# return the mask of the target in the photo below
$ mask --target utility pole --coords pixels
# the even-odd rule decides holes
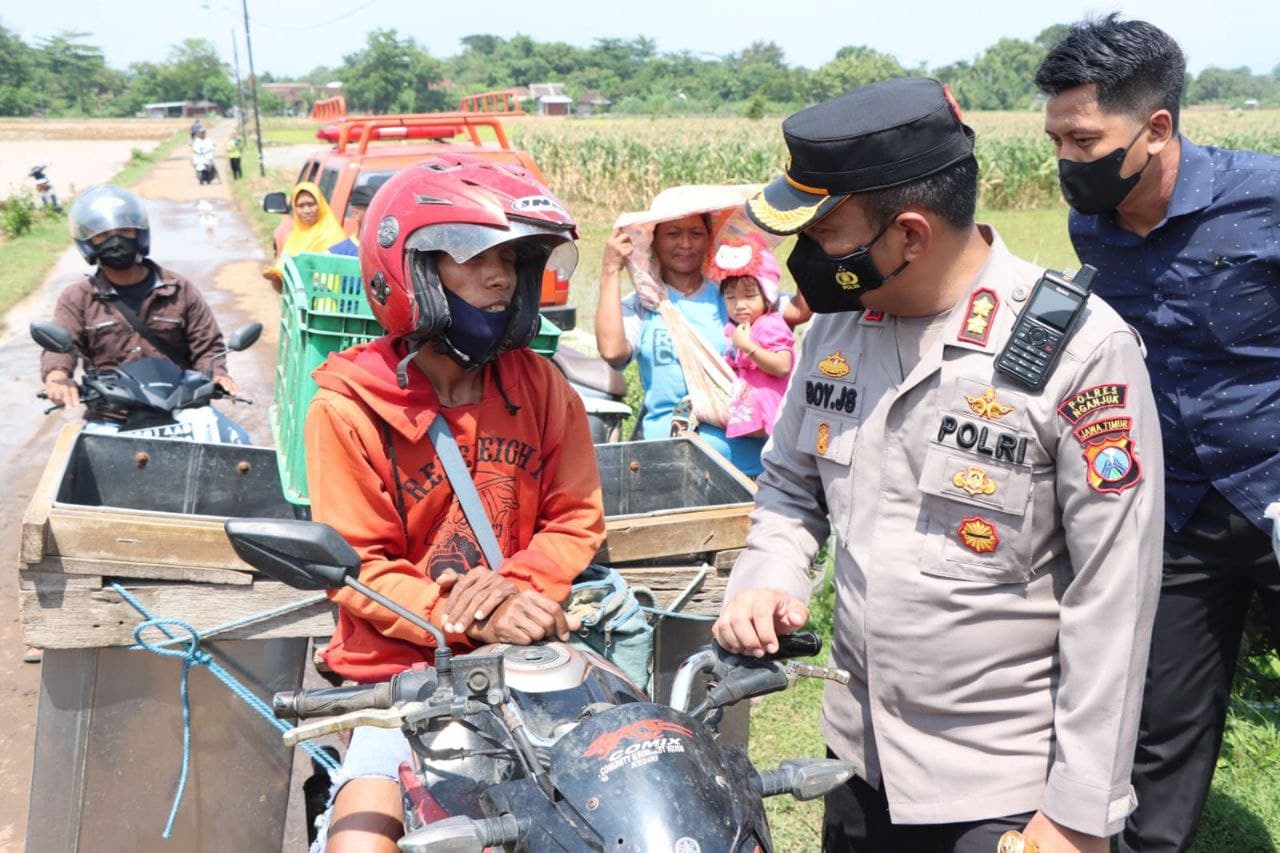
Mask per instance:
[[[242,0],[242,5],[244,16],[246,36],[246,41],[252,93],[258,156],[260,172],[260,177],[265,177],[265,168],[256,75],[253,58],[247,0]]]
[[[233,26],[231,30],[234,68],[238,102],[238,114],[239,134],[242,140],[246,135],[246,109],[238,59],[238,48],[236,34]]]

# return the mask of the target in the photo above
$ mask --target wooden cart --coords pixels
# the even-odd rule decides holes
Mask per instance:
[[[270,610],[276,615],[219,632],[212,643],[220,659],[261,695],[295,687],[301,679],[308,638],[329,636],[334,626],[334,608],[326,599],[263,578],[235,556],[223,532],[227,515],[290,518],[294,510],[283,498],[273,449],[84,434],[69,425],[59,437],[22,523],[20,605],[25,643],[45,648],[27,850],[150,850],[149,840],[183,850],[278,849],[287,794],[289,757],[279,746],[278,734],[198,668],[192,675],[193,732],[191,781],[171,842],[159,841],[181,757],[180,662],[125,650],[141,617],[110,585],[118,582],[158,617],[184,621],[203,634]],[[732,557],[744,544],[754,485],[696,438],[597,446],[607,517],[607,542],[599,557],[654,593],[659,606],[712,615],[720,605]]]

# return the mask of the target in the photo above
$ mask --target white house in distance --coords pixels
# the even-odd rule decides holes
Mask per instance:
[[[535,102],[537,114],[549,116],[569,116],[573,103],[573,99],[566,95],[563,83],[533,83],[528,86],[528,98]]]

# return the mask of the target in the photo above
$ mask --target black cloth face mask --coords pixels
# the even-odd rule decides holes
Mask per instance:
[[[142,259],[137,239],[117,234],[109,237],[95,249],[98,262],[107,267],[116,270],[125,270],[131,268]]]
[[[1129,194],[1139,181],[1151,159],[1150,154],[1142,168],[1129,177],[1121,177],[1121,169],[1128,152],[1146,130],[1145,124],[1127,147],[1119,148],[1096,160],[1085,162],[1059,159],[1058,166],[1060,187],[1065,200],[1077,212],[1089,215],[1104,213],[1115,209]]]
[[[868,291],[876,289],[902,272],[910,262],[904,261],[888,275],[881,274],[870,255],[870,249],[893,224],[892,220],[869,241],[843,256],[835,257],[827,255],[818,243],[802,233],[798,235],[796,243],[787,260],[787,266],[806,302],[813,312],[823,314],[863,311],[862,295]]]

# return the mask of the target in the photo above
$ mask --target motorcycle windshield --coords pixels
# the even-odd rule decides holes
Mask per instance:
[[[691,718],[667,707],[644,702],[620,706],[588,719],[559,741],[551,753],[550,778],[565,802],[596,833],[608,850],[670,853],[674,851],[735,851],[751,835],[747,826],[751,793],[748,781],[728,772],[719,750],[708,732]]]

